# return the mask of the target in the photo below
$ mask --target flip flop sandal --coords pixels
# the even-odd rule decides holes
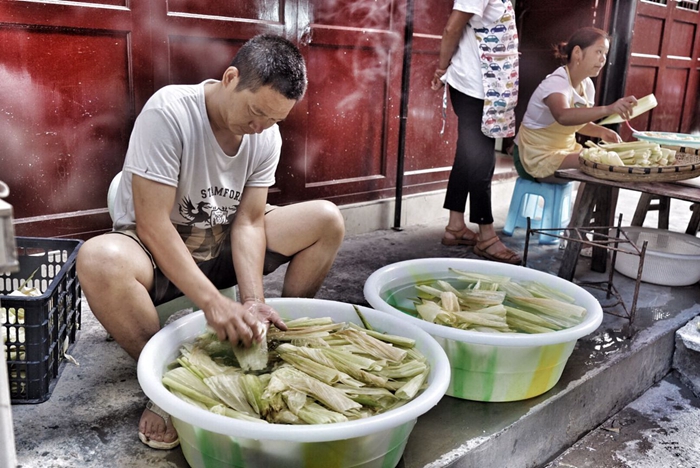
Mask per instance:
[[[519,255],[515,252],[509,249],[496,254],[492,254],[486,251],[493,245],[500,241],[499,237],[495,236],[487,240],[477,243],[474,247],[474,253],[478,256],[488,260],[504,263],[515,265],[520,265],[522,261]]]
[[[149,439],[143,432],[139,432],[139,440],[146,445],[154,449],[165,450],[170,450],[176,447],[180,444],[179,437],[171,442],[163,442]],[[146,406],[146,408],[161,417],[164,421],[167,427],[170,417],[166,412],[150,400],[149,400]]]
[[[445,231],[451,234],[456,238],[453,239],[447,238],[443,236],[441,243],[447,246],[452,246],[461,245],[472,246],[476,245],[477,241],[477,236],[472,232],[465,226],[462,230],[454,230],[446,227]],[[468,233],[472,233],[473,238],[467,238],[463,237]]]

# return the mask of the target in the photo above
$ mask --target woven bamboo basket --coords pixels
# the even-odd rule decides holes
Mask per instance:
[[[625,182],[639,181],[650,182],[670,182],[690,179],[700,176],[700,149],[666,146],[665,147],[676,150],[676,160],[675,165],[646,167],[642,166],[614,166],[598,163],[579,157],[580,170],[593,177],[606,180]]]

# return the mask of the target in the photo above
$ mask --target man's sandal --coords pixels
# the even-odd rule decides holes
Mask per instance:
[[[516,265],[520,265],[522,261],[520,256],[515,252],[507,248],[503,251],[498,252],[494,254],[487,252],[488,249],[500,241],[497,235],[484,241],[479,241],[474,247],[474,253],[478,256],[493,261]]]
[[[452,234],[455,238],[448,238],[443,236],[441,243],[447,246],[452,246],[461,245],[472,246],[476,245],[477,241],[477,235],[471,231],[465,226],[462,230],[454,230],[447,227],[445,229],[446,232]],[[464,236],[470,234],[474,237],[466,237]]]
[[[154,449],[165,450],[170,450],[176,447],[180,444],[179,437],[171,442],[163,442],[149,439],[145,434],[139,431],[139,440],[146,445]],[[166,429],[170,418],[170,415],[150,400],[149,400],[146,406],[146,408],[162,418],[165,421]]]

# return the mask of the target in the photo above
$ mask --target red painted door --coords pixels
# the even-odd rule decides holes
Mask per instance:
[[[408,114],[406,132],[404,179],[405,189],[403,193],[413,193],[444,188],[449,175],[454,158],[457,136],[457,119],[448,103],[444,133],[440,133],[443,126],[442,104],[444,88],[434,92],[430,88],[430,82],[438,65],[441,36],[452,7],[452,1],[424,2],[416,0],[413,14],[414,22],[410,76],[410,88],[408,96]]]
[[[307,7],[299,10],[298,23],[300,34],[299,45],[307,60],[309,83],[306,97],[295,107],[293,118],[288,119],[281,127],[285,139],[281,163],[277,173],[279,192],[270,197],[273,202],[285,202],[317,198],[331,199],[339,204],[380,197],[382,191],[393,185],[392,169],[396,158],[398,97],[402,48],[401,26],[403,19],[396,0],[381,0],[370,2],[309,0]]]
[[[0,1],[0,133],[2,141],[0,155],[0,178],[10,185],[11,193],[8,201],[14,208],[17,235],[70,235],[76,232],[88,233],[104,229],[109,219],[104,210],[107,183],[119,169],[127,143],[136,103],[151,92],[149,32],[142,19],[150,17],[148,2],[136,2],[130,10],[121,0],[97,0],[93,2],[46,2]]]
[[[440,135],[442,93],[430,91],[429,84],[438,59],[439,41],[453,2],[442,0],[261,0],[257,2],[208,0],[118,0],[70,1],[0,0],[0,53],[1,63],[0,124],[3,143],[0,153],[0,178],[10,186],[18,235],[77,237],[85,238],[110,228],[105,196],[111,179],[121,168],[134,118],[154,91],[169,83],[196,83],[208,78],[219,78],[242,43],[257,33],[277,33],[298,44],[308,63],[309,92],[280,127],[284,143],[276,184],[270,192],[270,202],[281,204],[322,197],[343,204],[395,197],[399,157],[405,157],[403,195],[444,188],[450,171],[456,138],[456,120],[450,108],[445,133]],[[609,1],[579,0],[565,3],[569,11],[586,12],[589,23]],[[561,9],[564,2],[517,0],[515,13],[537,10],[543,2]],[[411,45],[409,84],[403,94],[404,51]],[[544,16],[533,13],[530,20],[532,38],[540,38],[536,19]],[[401,105],[407,98],[408,108],[402,136]],[[521,59],[521,76],[527,78],[531,63]],[[556,25],[563,14],[545,16]],[[414,30],[411,38],[403,37],[408,29]]]
[[[632,43],[628,64],[625,95],[633,94],[640,97],[653,92],[659,103],[655,109],[629,122],[634,129],[689,133],[693,130],[693,122],[696,117],[698,98],[700,47],[700,16],[697,3],[671,0],[640,0],[637,4]],[[631,139],[630,129],[622,128],[622,136],[627,140]]]
[[[206,0],[49,2],[0,0],[0,37],[3,81],[0,101],[3,150],[0,154],[0,178],[10,185],[18,235],[88,237],[109,228],[110,221],[106,211],[106,191],[113,176],[120,170],[134,118],[155,90],[170,83],[195,83],[220,76],[242,43],[257,33],[280,33],[299,45],[309,67],[309,91],[281,127],[284,143],[277,184],[271,191],[270,202],[285,203],[314,198],[328,198],[340,204],[392,197],[395,191],[398,153],[402,66],[407,0],[340,0],[333,2],[318,0],[267,1],[255,2]],[[437,57],[440,33],[452,5],[445,1],[416,2],[416,43],[409,96],[412,102],[406,128],[407,193],[443,187],[448,175],[455,132],[452,124],[444,136],[440,136],[440,96],[429,90],[429,82]]]

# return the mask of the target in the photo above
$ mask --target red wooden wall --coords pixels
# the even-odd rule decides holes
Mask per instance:
[[[697,120],[698,106],[698,91],[700,72],[700,16],[697,3],[669,0],[647,0],[638,2],[634,24],[633,38],[630,47],[625,94],[633,94],[640,97],[653,92],[660,103],[655,109],[631,121],[632,127],[639,130],[648,130],[678,132],[686,133],[700,130]],[[621,132],[624,139],[630,139],[631,131],[625,128]]]
[[[563,1],[559,0],[519,0],[516,9],[520,34],[519,49],[521,53],[520,66],[521,70],[519,103],[516,112],[519,122],[525,112],[528,99],[543,79],[561,65],[554,55],[554,45],[566,41],[575,30],[587,26],[593,26],[607,31],[611,30],[613,0],[590,1],[586,0]],[[601,85],[606,72],[605,68],[596,81],[597,97],[600,105]]]
[[[3,77],[0,98],[0,125],[5,145],[0,153],[0,178],[10,185],[18,235],[88,237],[109,228],[110,221],[106,211],[106,192],[112,177],[120,170],[134,118],[154,91],[168,83],[193,83],[220,76],[241,44],[257,33],[281,34],[299,45],[309,65],[309,91],[281,127],[284,143],[277,184],[270,192],[270,202],[285,203],[314,198],[326,198],[341,204],[391,197],[395,194],[398,153],[402,66],[407,0],[306,0],[243,2],[208,0],[100,0],[84,2],[0,0],[0,53]],[[406,194],[444,187],[449,171],[455,132],[453,123],[444,136],[440,136],[440,96],[429,89],[441,32],[452,5],[448,2],[434,0],[422,2],[415,8],[417,46],[411,76],[411,110],[406,131]]]
[[[261,0],[257,2],[208,0],[128,0],[54,1],[0,0],[0,139],[0,178],[10,186],[18,235],[77,237],[85,238],[110,228],[106,207],[106,191],[113,176],[120,170],[134,118],[154,91],[169,83],[193,83],[220,76],[243,41],[259,33],[279,33],[297,44],[306,58],[309,71],[309,91],[281,127],[284,142],[277,183],[270,193],[270,202],[281,204],[321,197],[343,204],[395,197],[400,144],[403,59],[409,5],[413,3],[413,30],[405,140],[404,195],[444,188],[450,171],[456,137],[456,120],[449,109],[446,133],[440,136],[442,93],[430,91],[429,82],[436,65],[441,33],[452,6],[452,0]],[[610,29],[613,0],[518,0],[515,4],[521,39],[520,117],[535,86],[557,66],[550,47],[578,27],[588,24]],[[683,16],[684,29],[673,33],[673,55],[688,55],[689,28],[698,28]],[[684,84],[676,75],[697,73],[697,45],[689,68],[678,67],[679,60],[671,62],[675,83]],[[684,86],[697,88],[697,79],[689,78]]]

